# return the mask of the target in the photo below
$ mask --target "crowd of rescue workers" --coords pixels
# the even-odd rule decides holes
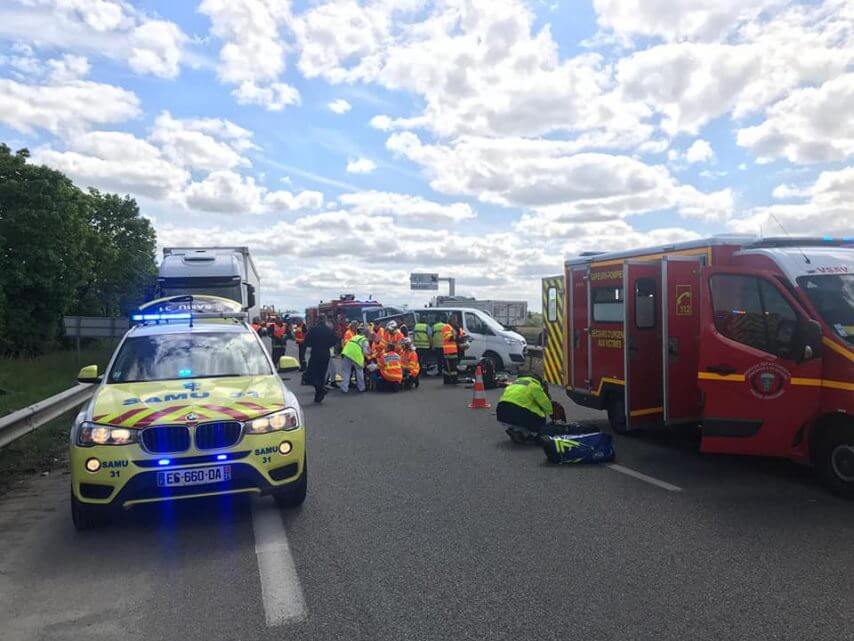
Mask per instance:
[[[329,388],[337,388],[348,394],[353,378],[358,392],[373,390],[388,392],[418,389],[422,373],[442,373],[444,384],[455,385],[458,381],[458,363],[469,343],[457,317],[452,314],[448,322],[416,323],[411,329],[393,320],[384,323],[336,322],[321,315],[310,329],[302,318],[279,317],[263,319],[256,317],[251,326],[260,336],[271,338],[273,362],[286,353],[288,341],[292,339],[297,346],[302,382],[315,388],[315,402],[321,403]],[[334,354],[340,354],[340,372],[337,364]]]

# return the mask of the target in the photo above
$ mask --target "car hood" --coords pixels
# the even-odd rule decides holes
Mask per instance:
[[[139,429],[155,423],[179,424],[213,420],[249,420],[285,407],[283,388],[277,376],[256,376],[175,380],[139,383],[109,384],[100,386],[91,405],[91,418],[94,422]]]

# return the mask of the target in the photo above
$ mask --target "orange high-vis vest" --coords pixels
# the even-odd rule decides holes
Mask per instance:
[[[399,383],[403,381],[403,374],[400,356],[395,352],[386,352],[378,358],[379,371],[382,378],[388,382]]]
[[[349,340],[355,336],[355,332],[348,328],[344,333],[343,337],[342,338],[342,346],[346,344]]]
[[[295,342],[298,344],[302,344],[305,339],[305,334],[303,329],[303,325],[297,325],[294,329],[293,334],[294,332]]]
[[[393,331],[386,331],[384,337],[387,344],[389,343],[395,346],[395,350],[398,351],[398,345],[404,338],[402,333],[398,329]]]
[[[284,325],[279,325],[274,325],[273,334],[274,338],[279,339],[284,338],[285,334],[285,329]]]
[[[420,363],[416,352],[414,351],[404,352],[403,357],[403,366],[405,370],[408,370],[409,375],[413,377],[419,376],[420,372]]]
[[[458,355],[457,336],[456,332],[451,325],[446,323],[442,328],[443,348],[443,354],[446,356],[454,356]]]

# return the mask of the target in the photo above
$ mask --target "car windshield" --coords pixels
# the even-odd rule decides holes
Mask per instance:
[[[130,337],[123,344],[107,378],[108,383],[123,383],[194,378],[270,375],[272,370],[257,339],[251,333],[188,333]]]
[[[798,279],[798,283],[806,292],[808,297],[819,313],[826,324],[831,327],[836,334],[849,344],[854,344],[854,274],[805,276]]]

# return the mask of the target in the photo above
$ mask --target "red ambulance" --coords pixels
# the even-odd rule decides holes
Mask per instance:
[[[854,239],[722,237],[626,252],[588,254],[566,261],[563,280],[543,279],[547,376],[563,386],[572,400],[583,406],[606,410],[614,432],[700,423],[702,452],[782,457],[814,465],[833,491],[854,499]]]

